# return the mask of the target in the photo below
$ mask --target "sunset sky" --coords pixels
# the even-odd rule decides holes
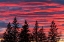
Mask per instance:
[[[36,20],[38,21],[40,27],[40,29],[42,25],[46,30],[49,28],[50,28],[51,22],[52,21],[54,20],[57,26],[58,29],[59,27],[59,31],[63,34],[61,35],[64,36],[64,0],[0,0],[0,34],[1,36],[4,32],[6,28],[6,26],[9,22],[13,23],[12,22],[15,16],[16,18],[17,16],[17,19],[20,25],[21,28],[24,22],[24,20],[27,20],[28,24],[29,24],[30,28],[33,28]]]

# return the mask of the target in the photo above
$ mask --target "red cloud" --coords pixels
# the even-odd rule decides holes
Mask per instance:
[[[5,6],[10,8],[11,7],[16,7],[16,5],[19,9],[19,7],[23,8],[20,10],[10,11],[10,9],[4,11],[4,9],[2,10],[0,10],[0,14],[1,18],[0,16],[0,21],[3,21],[7,23],[10,22],[12,23],[14,17],[17,16],[18,18],[19,23],[22,24],[24,23],[24,20],[27,20],[30,26],[32,25],[33,26],[34,26],[36,19],[38,22],[40,27],[41,26],[50,26],[52,20],[54,20],[57,26],[57,28],[61,29],[61,31],[64,27],[62,24],[64,23],[64,20],[62,19],[56,19],[59,18],[64,18],[64,15],[60,13],[58,14],[52,12],[57,12],[64,11],[64,6],[56,3],[52,3],[40,2],[23,2],[21,3],[0,3],[0,7],[5,7]],[[41,13],[43,14],[36,14],[36,12],[49,12],[46,14],[48,15]],[[47,6],[57,6],[55,8],[46,8],[46,5]],[[47,27],[43,29],[45,29],[45,31],[49,31],[49,28],[51,27]],[[4,32],[4,28],[3,30],[2,28],[3,31],[1,32],[0,33],[0,34]],[[47,9],[40,9],[43,7]],[[49,13],[53,13],[53,16],[52,14],[48,14]],[[43,22],[44,19],[47,20]],[[41,5],[42,7],[40,7]],[[31,27],[29,27],[31,28],[33,27]],[[3,12],[2,13],[2,11],[3,11]]]

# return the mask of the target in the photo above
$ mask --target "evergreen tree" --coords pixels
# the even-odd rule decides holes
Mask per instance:
[[[13,26],[15,29],[19,28],[19,23],[17,21],[16,16],[13,21]]]
[[[18,36],[18,31],[17,30],[19,27],[19,23],[17,21],[16,16],[13,21],[13,25],[12,29],[13,27],[12,32],[14,42],[18,42],[18,38],[17,40]]]
[[[48,42],[57,42],[60,38],[60,36],[57,31],[59,29],[57,28],[56,27],[56,26],[54,22],[55,21],[52,21],[51,25],[50,28],[51,26],[50,31],[48,37],[49,35],[48,40]]]
[[[39,42],[45,42],[46,40],[46,36],[43,30],[43,25],[42,27],[38,32]]]
[[[11,28],[12,30],[11,25],[12,24],[8,23],[6,31],[4,34],[3,39],[4,37],[4,42],[13,42],[12,37],[13,39],[11,32]]]
[[[38,27],[38,22],[36,20],[35,26],[33,30],[34,30],[33,33],[33,39],[37,42],[38,42],[38,31],[39,25]]]
[[[28,28],[29,28],[27,21],[25,19],[25,24],[22,26],[23,30],[21,30],[20,37],[20,41],[18,42],[29,42],[29,33],[27,32],[29,32]]]

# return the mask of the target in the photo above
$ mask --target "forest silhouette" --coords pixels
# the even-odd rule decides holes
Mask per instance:
[[[58,42],[60,39],[61,35],[62,34],[58,33],[58,27],[57,29],[56,25],[54,21],[52,21],[50,27],[50,31],[48,32],[48,36],[46,36],[46,33],[44,31],[43,26],[40,28],[39,29],[38,21],[35,21],[35,25],[31,33],[28,32],[30,32],[29,27],[29,26],[26,20],[24,22],[24,26],[23,24],[20,34],[18,31],[19,27],[20,29],[19,24],[16,17],[15,17],[12,23],[9,22],[7,26],[7,28],[3,35],[3,39],[5,39],[1,42]],[[12,24],[14,25],[11,25]]]

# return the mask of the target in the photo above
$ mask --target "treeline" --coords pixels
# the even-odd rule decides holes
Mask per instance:
[[[43,31],[44,29],[43,29],[43,25],[42,28],[39,29],[38,22],[37,21],[35,22],[35,27],[33,28],[32,33],[29,33],[31,31],[29,30],[29,26],[26,20],[25,20],[24,25],[22,26],[21,32],[19,33],[18,30],[20,27],[19,27],[19,23],[17,21],[16,17],[14,19],[12,23],[12,26],[10,22],[8,24],[7,26],[6,32],[4,33],[3,38],[4,38],[4,41],[3,42],[56,42],[60,40],[60,37],[61,36],[60,33],[57,32],[58,28],[56,28],[55,22],[53,21],[51,22],[51,26],[50,27],[51,27],[49,32],[48,32],[48,36],[46,36],[45,32]],[[39,29],[39,30],[38,29]]]

